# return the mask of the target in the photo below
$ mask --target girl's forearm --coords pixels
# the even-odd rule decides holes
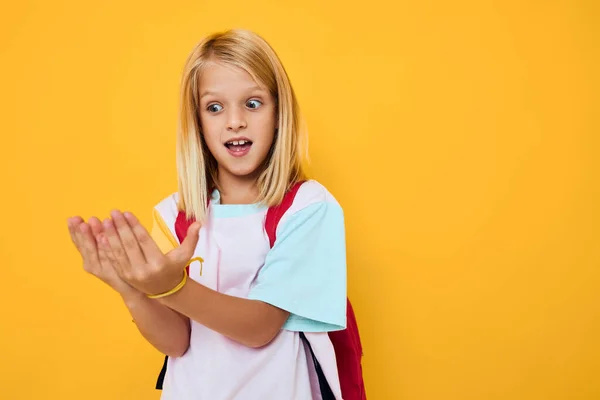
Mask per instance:
[[[180,357],[187,351],[190,341],[190,326],[189,319],[184,316],[153,299],[149,299],[145,294],[139,292],[122,295],[123,300],[139,330],[143,337],[154,347],[162,353],[171,357]]]
[[[278,334],[289,315],[288,312],[261,301],[241,298],[220,293],[204,286],[192,280],[188,280],[181,290],[172,295],[159,299],[161,303],[200,323],[205,326],[246,346],[256,348],[266,345]]]

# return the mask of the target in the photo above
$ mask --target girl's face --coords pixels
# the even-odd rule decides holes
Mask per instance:
[[[216,62],[211,62],[204,67],[200,80],[200,118],[203,135],[209,150],[218,162],[219,176],[222,180],[224,173],[232,178],[255,178],[273,143],[276,126],[276,102],[267,89],[257,84],[247,72],[241,69]]]

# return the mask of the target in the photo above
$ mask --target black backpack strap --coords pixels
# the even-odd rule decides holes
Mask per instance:
[[[168,359],[168,356],[165,356],[164,362],[161,370],[158,377],[156,385],[156,389],[158,390],[162,390],[163,388],[163,384],[166,372]]]
[[[308,340],[303,332],[299,332],[300,336],[302,340],[307,346],[309,348],[318,378],[322,400],[335,400],[335,397],[325,377],[319,362],[316,357]]]

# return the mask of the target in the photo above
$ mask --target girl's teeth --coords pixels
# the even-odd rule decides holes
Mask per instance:
[[[226,143],[226,146],[241,146],[250,145],[251,142],[247,140],[238,140],[234,141],[231,141]]]

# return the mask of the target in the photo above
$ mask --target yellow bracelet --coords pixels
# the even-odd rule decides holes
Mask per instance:
[[[165,297],[173,294],[177,292],[181,289],[182,289],[185,284],[187,280],[187,274],[185,270],[184,269],[183,278],[179,284],[172,289],[166,292],[159,294],[151,295],[147,295],[147,297],[151,299],[155,299]]]

